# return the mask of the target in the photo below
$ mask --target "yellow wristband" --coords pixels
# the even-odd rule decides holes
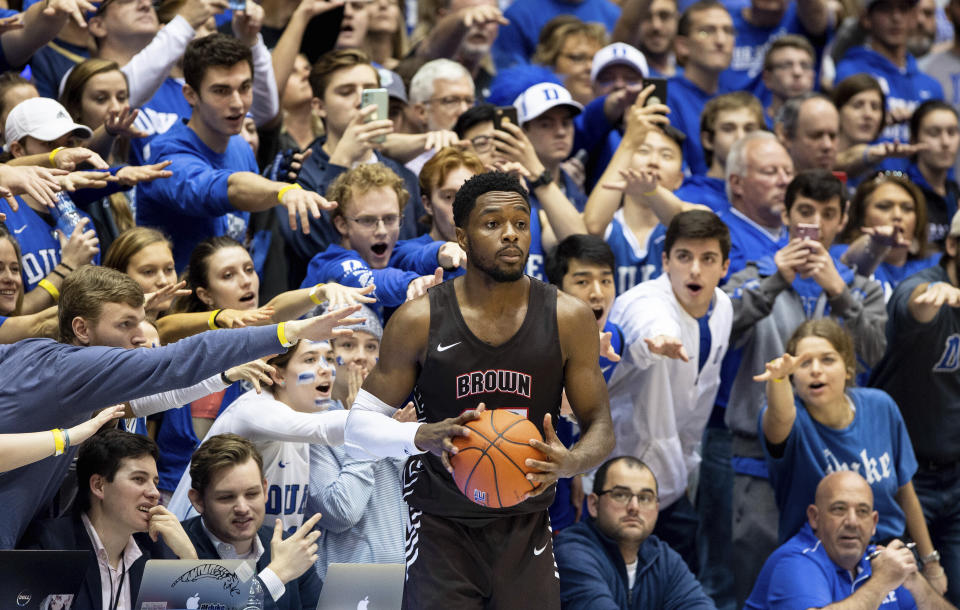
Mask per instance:
[[[39,281],[38,286],[42,288],[49,293],[53,300],[56,302],[59,300],[60,293],[55,285],[45,278]]]
[[[302,189],[301,185],[297,183],[292,183],[294,184],[289,184],[281,188],[277,196],[278,201],[282,204],[282,199],[285,194],[290,190],[298,190]]]
[[[55,446],[55,456],[59,456],[64,453],[65,445],[62,429],[56,428],[52,430],[54,438]]]
[[[294,344],[288,340],[285,333],[285,326],[286,322],[280,322],[277,327],[277,332],[278,338],[283,347],[289,348]]]
[[[216,322],[216,318],[223,309],[216,309],[210,313],[208,320],[208,325],[211,330],[215,330],[219,328]]]
[[[655,188],[649,192],[643,193],[643,196],[651,196],[657,193],[657,189]]]
[[[786,379],[782,378],[771,378],[771,381],[775,383],[781,383]]]
[[[55,158],[56,154],[66,147],[62,146],[56,148],[50,152],[49,157],[49,162],[52,167],[56,167]]]
[[[313,303],[319,306],[321,306],[325,303],[317,297],[317,291],[325,285],[321,283],[316,285],[310,290],[309,295],[310,298]]]

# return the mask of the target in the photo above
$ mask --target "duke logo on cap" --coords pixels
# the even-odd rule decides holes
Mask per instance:
[[[570,92],[562,86],[554,83],[545,82],[534,85],[527,89],[517,97],[513,104],[518,110],[518,122],[522,125],[557,106],[567,106],[574,110],[573,115],[578,114],[583,110],[583,106],[572,99]]]
[[[633,68],[644,78],[649,77],[649,70],[647,62],[642,52],[630,45],[620,42],[615,42],[603,48],[594,55],[590,75],[591,83],[595,83],[600,72],[607,67],[613,65],[624,65]]]

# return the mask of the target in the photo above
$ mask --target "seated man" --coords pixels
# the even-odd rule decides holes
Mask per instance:
[[[150,162],[169,160],[177,180],[164,180],[142,185],[137,202],[137,225],[159,228],[174,239],[174,256],[178,269],[184,269],[193,247],[207,237],[228,235],[245,244],[250,212],[270,209],[279,204],[285,207],[291,229],[299,225],[304,232],[310,231],[309,216],[319,217],[321,208],[334,207],[320,196],[296,186],[261,177],[251,148],[240,135],[245,117],[253,101],[253,61],[250,48],[235,38],[221,34],[213,34],[193,41],[188,45],[183,61],[185,84],[182,92],[193,109],[191,119],[185,124],[179,123],[151,143]]]
[[[633,455],[648,463],[662,485],[663,513],[656,533],[678,551],[692,568],[696,563],[694,544],[698,519],[686,492],[690,475],[701,459],[696,450],[709,418],[719,385],[720,362],[727,350],[733,312],[730,300],[717,286],[727,271],[730,239],[726,225],[711,211],[691,210],[675,215],[667,230],[662,257],[663,274],[655,280],[639,284],[617,298],[609,318],[623,329],[626,350],[609,384],[616,443],[615,455]]]
[[[158,479],[156,463],[158,448],[151,438],[108,427],[84,442],[77,458],[78,493],[72,514],[56,519],[34,523],[25,536],[21,547],[51,550],[87,550],[91,552],[86,566],[77,566],[86,574],[72,607],[76,610],[123,607],[132,608],[136,600],[146,561],[153,559],[197,559],[197,553],[177,519],[160,502],[160,494],[156,486]]]
[[[666,544],[651,534],[657,521],[659,507],[657,482],[652,472],[643,462],[632,456],[613,457],[600,466],[594,478],[593,489],[587,500],[590,519],[567,528],[556,537],[555,554],[560,576],[562,605],[566,609],[618,608],[624,610],[636,610],[656,608],[713,609],[714,605],[678,554]]]
[[[292,535],[281,539],[281,521],[277,519],[273,527],[263,525],[265,510],[267,483],[262,474],[263,458],[250,441],[234,434],[226,434],[210,437],[197,449],[191,460],[190,472],[192,487],[189,491],[190,501],[201,516],[182,522],[187,533],[201,559],[255,559],[258,579],[264,590],[263,608],[278,610],[299,610],[316,606],[322,584],[312,568],[316,558],[318,531],[310,532],[320,519],[319,513],[310,518]]]
[[[332,244],[312,259],[301,287],[310,287],[320,283],[335,282],[348,286],[362,287],[374,284],[377,290],[370,295],[376,297],[378,314],[381,307],[398,307],[409,297],[425,289],[420,274],[391,267],[393,251],[405,218],[404,209],[410,196],[404,185],[403,179],[382,163],[360,165],[338,176],[326,194],[339,204],[331,213],[332,222],[341,237],[339,245]],[[411,268],[427,265],[432,269],[459,266],[461,260],[456,253],[456,265],[450,256],[445,258],[440,250],[444,243],[433,242],[408,259]],[[461,253],[460,247],[452,243],[452,249]]]
[[[869,544],[880,515],[873,509],[873,495],[869,484],[860,474],[849,471],[838,471],[824,477],[817,487],[815,502],[807,507],[808,523],[794,536],[776,550],[765,563],[745,607],[750,610],[772,609],[847,608],[952,609],[952,605],[936,592],[919,572],[913,551],[896,538],[884,548]]]

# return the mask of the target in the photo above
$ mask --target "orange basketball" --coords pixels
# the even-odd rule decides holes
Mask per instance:
[[[536,426],[526,418],[505,409],[483,411],[479,419],[465,425],[471,429],[469,437],[456,437],[453,441],[459,452],[451,457],[456,484],[463,494],[475,503],[492,508],[503,508],[512,506],[522,501],[524,495],[534,489],[536,484],[526,479],[526,474],[535,470],[525,465],[526,458],[545,460],[543,452],[529,445],[529,439],[542,440],[542,436]]]

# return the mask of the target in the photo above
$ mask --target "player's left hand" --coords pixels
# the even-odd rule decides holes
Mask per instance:
[[[148,532],[151,538],[155,543],[161,535],[165,544],[181,559],[198,559],[197,553],[193,545],[176,516],[162,505],[156,505],[149,510],[149,519]]]
[[[558,438],[553,427],[551,414],[545,414],[543,423],[544,435],[544,441],[533,439],[529,440],[529,445],[539,450],[546,456],[548,461],[537,460],[530,458],[526,459],[525,465],[541,471],[528,473],[526,477],[530,482],[538,483],[537,487],[526,494],[525,499],[539,495],[545,491],[560,478],[567,478],[580,473],[578,461],[575,456]]]

